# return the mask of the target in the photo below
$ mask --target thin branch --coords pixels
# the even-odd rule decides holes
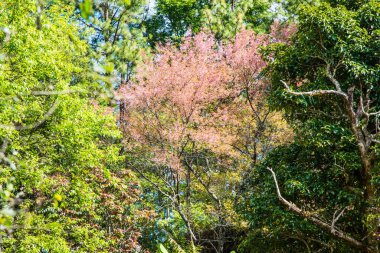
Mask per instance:
[[[332,253],[334,250],[333,246],[328,243],[323,242],[323,241],[312,238],[308,238],[308,240],[316,242],[330,249],[330,252]],[[319,252],[321,250],[325,249],[323,247],[318,251],[316,252]]]
[[[338,211],[337,209],[334,213],[333,218],[331,225],[332,233],[335,229],[335,224],[339,219],[342,215],[343,216],[345,210],[349,208],[349,206],[347,206],[343,208],[340,213],[336,216],[336,215]]]
[[[301,237],[300,237],[293,235],[288,235],[290,236],[286,236],[291,239],[295,239],[300,241],[306,246],[307,250],[308,253],[312,253],[311,249],[309,245],[306,240]]]
[[[5,152],[7,148],[9,143],[8,139],[5,139],[3,142],[1,149],[1,152],[4,153],[5,153]]]
[[[368,113],[369,116],[379,116],[380,115],[380,111],[379,111],[372,113]]]
[[[215,193],[211,191],[207,185],[202,179],[195,171],[192,167],[185,158],[184,160],[185,164],[188,169],[194,174],[196,178],[208,193],[211,196],[213,200],[217,202],[219,210],[220,209],[224,208],[220,200],[216,195]]]
[[[81,18],[82,19],[79,19],[80,22],[90,28],[92,28],[100,33],[104,31],[99,27],[98,27],[91,23],[86,22],[85,20]]]
[[[83,93],[87,91],[75,90],[70,90],[54,91],[45,91],[41,90],[43,91],[31,91],[31,93],[32,95],[41,96],[59,95],[61,95],[73,93]]]
[[[11,159],[7,157],[5,153],[9,143],[8,139],[4,139],[6,140],[3,140],[3,142],[0,153],[0,161],[2,160],[7,163],[8,163],[11,169],[16,170],[16,165]],[[17,162],[17,159],[16,160]]]
[[[60,99],[56,99],[53,105],[43,117],[32,124],[23,126],[16,126],[6,125],[0,124],[0,128],[12,130],[17,130],[19,131],[24,130],[28,130],[36,128],[43,124],[55,111],[60,103]]]
[[[1,152],[0,153],[0,161],[2,160],[7,163],[8,163],[10,168],[14,170],[16,170],[16,166],[14,162],[5,155],[5,153]]]
[[[133,165],[133,169],[141,176],[147,181],[155,187],[159,192],[165,196],[173,203],[176,210],[179,214],[185,223],[186,227],[187,227],[191,237],[192,237],[195,242],[197,239],[190,225],[190,223],[186,216],[183,214],[182,210],[181,205],[178,200],[177,202],[175,198],[166,193],[155,183],[147,177],[141,171],[135,167]]]
[[[162,194],[168,198],[173,202],[175,202],[174,198],[168,194],[163,191],[157,184],[152,181],[147,177],[138,169],[134,166],[132,166],[133,170],[134,170],[148,182],[155,187],[155,189],[159,191]]]

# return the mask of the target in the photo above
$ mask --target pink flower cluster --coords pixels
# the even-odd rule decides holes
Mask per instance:
[[[261,46],[267,45],[270,41],[270,35],[257,35],[253,31],[243,30],[238,34],[233,42],[227,43],[216,42],[212,34],[200,33],[192,37],[185,38],[179,47],[171,44],[159,46],[154,59],[146,59],[137,69],[137,75],[134,80],[121,88],[118,93],[119,98],[125,101],[127,107],[126,128],[126,134],[134,141],[150,149],[155,155],[156,162],[167,164],[180,169],[180,152],[188,145],[209,148],[217,152],[231,152],[231,147],[242,125],[248,122],[243,113],[252,113],[249,109],[244,96],[251,96],[255,101],[261,98],[267,82],[258,76],[266,65],[259,52]]]

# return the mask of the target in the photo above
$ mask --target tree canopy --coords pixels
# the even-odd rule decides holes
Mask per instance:
[[[287,0],[150,0],[2,0],[0,8],[0,252],[60,253],[65,252],[190,252],[215,253],[250,252],[354,252],[377,253],[380,249],[379,148],[380,144],[380,2],[376,0]]]

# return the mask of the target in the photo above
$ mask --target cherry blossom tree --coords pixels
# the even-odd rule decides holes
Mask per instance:
[[[242,174],[241,166],[236,166],[233,161],[244,160],[254,164],[277,142],[281,144],[283,137],[274,131],[282,127],[286,131],[286,126],[278,113],[270,113],[265,102],[265,95],[269,84],[259,75],[266,64],[262,58],[259,49],[270,42],[270,36],[258,35],[248,30],[243,30],[230,42],[218,43],[211,34],[201,33],[193,37],[186,37],[179,47],[172,45],[159,45],[155,59],[147,59],[137,70],[138,74],[134,80],[120,88],[118,95],[126,106],[121,112],[120,123],[125,133],[125,143],[127,151],[143,151],[151,154],[153,162],[157,164],[155,172],[158,177],[153,178],[148,175],[152,170],[131,164],[134,169],[168,200],[173,209],[178,213],[185,224],[192,245],[199,244],[203,239],[195,229],[192,211],[192,187],[200,189],[207,195],[213,207],[212,213],[218,218],[215,226],[216,242],[209,242],[217,252],[223,252],[223,246],[226,241],[225,230],[234,224],[234,215],[229,215],[232,211],[226,207],[227,199],[232,199],[238,182]]]

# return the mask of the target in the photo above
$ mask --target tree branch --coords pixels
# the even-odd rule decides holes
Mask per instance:
[[[216,195],[215,193],[211,191],[207,185],[198,174],[199,173],[196,173],[192,167],[185,158],[184,160],[185,164],[188,169],[194,174],[196,178],[204,188],[214,201],[217,202],[219,210],[220,209],[224,208],[220,200]]]
[[[53,91],[47,91],[41,90],[43,91],[31,91],[31,93],[32,95],[41,96],[59,95],[61,95],[73,93],[83,93],[87,91],[73,90],[69,90]]]
[[[327,76],[329,79],[334,85],[336,89],[336,91],[341,92],[342,92],[340,84],[335,78],[333,74],[332,74],[330,70],[330,66],[328,63],[326,67]]]
[[[282,196],[275,173],[270,167],[266,168],[270,171],[273,177],[276,189],[277,195],[281,203],[287,207],[292,211],[310,221],[321,228],[327,232],[340,239],[345,241],[354,247],[359,249],[363,249],[369,252],[372,252],[372,249],[368,247],[361,242],[343,232],[339,230],[333,229],[332,225],[328,224],[327,222],[323,221],[317,216],[303,210],[293,203],[287,200]]]
[[[345,206],[337,216],[336,215],[338,211],[338,210],[335,211],[333,217],[333,219],[331,225],[332,232],[335,231],[335,224],[344,213],[345,210],[349,208],[349,206],[346,207]]]
[[[132,166],[134,170],[148,182],[155,187],[156,191],[157,190],[171,201],[179,215],[180,215],[183,221],[184,221],[190,235],[195,242],[197,239],[193,231],[192,230],[190,223],[188,219],[184,214],[182,211],[181,204],[176,199],[165,192],[155,183],[146,176],[138,169],[134,166]]]
[[[55,111],[60,103],[60,99],[56,99],[53,105],[43,117],[35,122],[35,123],[23,126],[16,126],[6,125],[0,124],[0,128],[12,130],[17,130],[19,131],[24,130],[28,130],[36,128],[43,124]]]
[[[379,116],[380,115],[380,111],[379,111],[372,113],[368,113],[369,116]]]
[[[341,96],[345,98],[345,99],[349,99],[348,98],[347,94],[341,91],[333,90],[317,90],[302,92],[298,92],[292,91],[288,85],[283,81],[281,80],[285,87],[287,92],[294,95],[314,96],[317,96],[329,94],[333,94]]]
[[[165,196],[173,202],[174,202],[174,198],[165,192],[155,183],[146,176],[138,169],[137,170],[136,166],[132,166],[133,170],[134,170],[148,182],[155,187],[155,189]]]

